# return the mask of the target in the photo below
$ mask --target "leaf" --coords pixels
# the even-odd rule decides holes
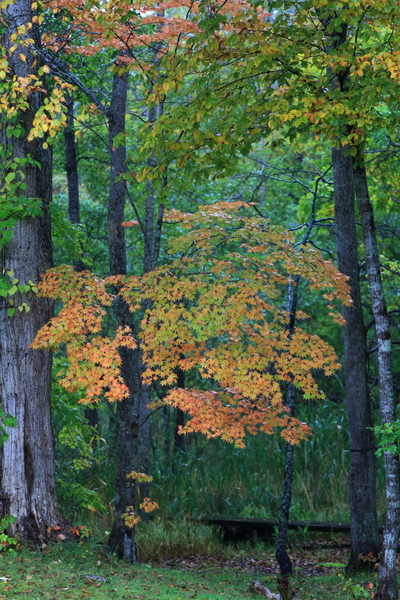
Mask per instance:
[[[6,175],[4,179],[5,179],[6,183],[9,184],[15,179],[16,175],[16,173],[12,171]],[[12,271],[11,271],[6,274],[13,273]],[[13,275],[8,275],[11,276]]]
[[[7,315],[11,317],[15,314],[15,310],[17,309],[13,308],[8,308],[7,311]]]

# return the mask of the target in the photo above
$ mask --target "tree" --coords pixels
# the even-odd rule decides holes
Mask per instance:
[[[34,22],[34,11],[30,0],[17,0],[13,3],[2,3],[3,49],[3,106],[8,112],[2,126],[8,134],[3,137],[3,154],[6,160],[6,171],[2,181],[6,201],[11,205],[10,214],[19,216],[14,226],[11,239],[1,248],[1,269],[9,278],[12,285],[1,299],[0,323],[0,393],[3,413],[15,416],[16,423],[2,449],[1,463],[2,516],[9,514],[16,518],[16,523],[9,528],[23,537],[44,541],[48,537],[47,528],[55,526],[65,528],[66,524],[59,511],[55,493],[53,439],[50,416],[51,354],[47,351],[34,352],[29,347],[37,332],[52,317],[53,301],[37,297],[36,285],[44,271],[52,265],[49,208],[51,200],[52,152],[46,140],[49,133],[52,137],[63,121],[61,105],[62,89],[55,90],[44,103],[44,87],[39,78],[44,72],[37,58],[37,50],[40,46],[39,32]],[[12,209],[20,206],[19,212]]]
[[[390,323],[388,317],[385,296],[381,276],[381,268],[376,237],[373,208],[370,201],[365,167],[361,153],[354,165],[354,175],[356,195],[361,217],[368,277],[371,296],[378,350],[378,365],[381,419],[383,428],[386,424],[392,424],[395,420],[395,408],[392,369],[392,353]],[[387,507],[378,590],[376,596],[379,600],[396,600],[398,596],[396,576],[396,564],[398,540],[398,534],[400,523],[400,513],[398,500],[400,491],[400,477],[398,456],[388,447],[384,452],[386,479],[386,493]]]
[[[197,178],[216,168],[226,173],[238,159],[239,153],[247,154],[252,144],[265,137],[277,144],[282,137],[294,138],[301,132],[312,132],[347,150],[355,157],[378,129],[389,127],[393,132],[398,125],[398,112],[390,109],[398,92],[398,55],[391,45],[397,35],[398,3],[368,3],[348,4],[340,1],[333,3],[303,2],[299,5],[274,3],[275,13],[272,18],[261,11],[229,15],[215,7],[211,10],[202,12],[198,18],[199,30],[184,60],[168,59],[182,71],[176,77],[173,65],[171,80],[182,79],[194,70],[199,74],[188,103],[170,110],[169,119],[182,123],[179,137],[166,119],[159,127],[174,133],[168,141],[163,134],[166,161],[182,166],[187,164]],[[363,422],[352,438],[365,440],[365,457],[369,457],[368,471],[372,476],[374,471],[370,433],[365,432],[365,425],[372,422],[368,412],[368,402],[364,393]],[[358,551],[364,515],[356,514],[352,501],[354,536],[353,565],[359,568]],[[375,510],[368,505],[369,523],[367,529],[374,534],[361,544],[374,553],[377,543]],[[365,485],[374,485],[369,476],[355,493],[365,497]],[[161,94],[168,84],[164,81],[156,93]],[[368,490],[367,496],[374,497],[374,490]],[[349,177],[348,182],[350,196],[352,183]],[[393,495],[388,486],[388,498]],[[374,111],[378,105],[383,111]],[[388,122],[384,124],[383,113]]]
[[[202,207],[195,215],[171,211],[167,217],[181,229],[169,248],[177,257],[164,267],[159,267],[140,277],[110,277],[103,281],[86,272],[78,273],[65,266],[49,270],[41,285],[41,294],[62,300],[64,305],[60,312],[37,336],[33,347],[56,348],[61,342],[66,345],[69,364],[60,383],[68,389],[81,392],[84,402],[94,401],[104,389],[107,399],[119,399],[129,393],[120,376],[121,358],[117,351],[120,345],[139,346],[147,369],[142,377],[147,384],[155,380],[168,388],[177,384],[177,370],[188,371],[198,369],[206,388],[174,388],[168,390],[166,402],[188,412],[191,418],[185,426],[185,431],[201,431],[209,437],[220,436],[241,446],[246,433],[272,432],[275,427],[281,427],[283,437],[293,445],[308,435],[309,427],[292,416],[284,404],[281,383],[287,382],[302,390],[309,397],[322,397],[311,374],[316,365],[328,374],[338,366],[329,346],[316,336],[297,328],[288,336],[288,314],[279,301],[287,282],[301,274],[317,289],[328,288],[325,297],[330,304],[336,296],[344,302],[348,301],[345,279],[311,247],[301,251],[293,248],[293,238],[281,228],[274,227],[263,218],[246,216],[246,205],[238,202]],[[142,310],[143,300],[149,302],[143,318],[139,337],[134,340],[128,328],[119,330],[113,340],[98,336],[106,307],[117,299],[105,289],[107,285],[117,286],[118,292],[134,312]]]
[[[356,569],[367,568],[366,562],[361,559],[370,553],[377,558],[379,551],[379,543],[376,507],[376,473],[374,436],[372,430],[373,422],[367,385],[367,373],[366,362],[367,358],[366,333],[362,311],[355,216],[352,158],[345,155],[344,149],[334,149],[332,153],[335,187],[335,228],[339,270],[348,276],[353,302],[351,306],[343,305],[342,313],[346,323],[344,327],[344,338],[346,397],[349,419],[349,428],[351,449],[349,477],[349,497],[352,541],[349,567]]]

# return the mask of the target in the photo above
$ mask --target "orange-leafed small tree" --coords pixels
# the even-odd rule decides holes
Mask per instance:
[[[67,370],[62,374],[61,384],[70,390],[81,391],[83,404],[93,402],[104,392],[109,401],[121,399],[128,392],[119,374],[119,347],[140,345],[147,368],[143,377],[148,384],[157,381],[168,390],[164,401],[189,413],[191,417],[183,431],[201,431],[209,437],[218,436],[242,446],[246,433],[271,432],[277,427],[282,428],[282,436],[291,443],[297,443],[311,432],[309,426],[290,416],[284,405],[282,383],[290,382],[309,398],[323,398],[313,376],[314,369],[323,370],[328,376],[338,367],[335,354],[323,340],[298,326],[289,336],[287,313],[284,306],[286,285],[298,275],[309,282],[309,287],[322,290],[333,318],[340,319],[333,306],[334,298],[350,304],[345,276],[341,274],[313,248],[294,248],[294,239],[290,233],[251,213],[251,208],[241,202],[203,206],[194,215],[171,210],[166,217],[177,234],[170,240],[171,261],[141,277],[114,276],[101,280],[87,271],[77,273],[68,265],[47,271],[40,286],[40,295],[63,301],[62,310],[37,335],[33,347],[53,349],[65,344],[68,360]],[[145,300],[146,306],[139,333],[118,329],[113,339],[100,335],[107,306],[118,300],[111,289],[124,298],[132,312],[141,311]],[[204,381],[203,389],[181,389],[176,387],[178,369],[186,371],[197,369]],[[298,312],[297,317],[305,321],[308,315]]]

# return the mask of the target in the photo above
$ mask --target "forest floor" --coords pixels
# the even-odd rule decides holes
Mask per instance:
[[[277,594],[276,582],[278,573],[272,549],[243,549],[212,557],[183,557],[173,561],[165,560],[156,564],[128,565],[107,554],[102,546],[90,541],[75,544],[62,542],[41,552],[34,549],[24,549],[13,556],[6,551],[0,554],[0,599],[53,600],[81,600],[85,599],[102,600],[185,600],[190,597],[199,600],[217,600],[256,599],[262,597],[250,590],[251,584],[256,580]],[[366,575],[353,581],[345,579],[343,565],[347,563],[349,550],[345,547],[333,547],[332,543],[318,542],[312,544],[294,547],[291,552],[294,566],[293,588],[295,592],[295,600],[358,600],[362,598],[371,598],[376,588],[377,573]]]

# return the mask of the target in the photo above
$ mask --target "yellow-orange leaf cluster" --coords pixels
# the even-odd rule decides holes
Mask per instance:
[[[269,432],[281,426],[283,438],[295,444],[310,432],[306,425],[289,416],[285,407],[282,384],[290,382],[310,399],[323,397],[312,375],[316,368],[329,375],[338,367],[336,356],[323,340],[299,327],[288,333],[289,318],[284,301],[288,284],[298,275],[307,280],[310,288],[321,289],[332,311],[334,299],[350,304],[345,275],[341,274],[312,247],[294,248],[294,239],[288,232],[253,214],[249,206],[241,202],[205,206],[193,215],[171,210],[167,219],[180,227],[180,234],[170,242],[171,261],[169,265],[161,267],[141,277],[111,277],[103,281],[86,272],[75,274],[70,266],[48,271],[40,287],[42,295],[61,298],[64,303],[62,310],[37,336],[34,347],[53,347],[66,343],[69,367],[61,383],[68,389],[86,389],[86,401],[93,401],[105,387],[108,399],[120,398],[127,392],[120,378],[118,346],[140,344],[145,365],[144,382],[150,384],[156,380],[170,389],[165,401],[188,412],[191,418],[184,431],[201,431],[210,437],[218,435],[241,446],[246,433]],[[107,285],[115,287],[133,311],[142,311],[144,299],[148,307],[143,316],[139,340],[135,341],[128,330],[118,330],[113,339],[98,336],[106,308],[111,305],[114,296],[105,289]],[[184,371],[197,369],[204,382],[204,389],[176,389],[178,368]]]

